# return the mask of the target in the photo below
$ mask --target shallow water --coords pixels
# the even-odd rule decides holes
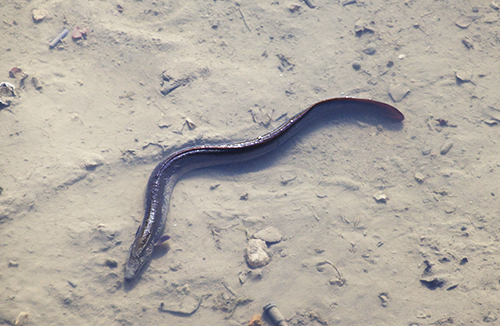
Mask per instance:
[[[0,206],[0,324],[13,324],[20,312],[27,312],[32,325],[144,325],[168,323],[174,325],[244,325],[270,301],[276,303],[291,325],[430,324],[437,323],[474,324],[497,319],[498,211],[498,96],[496,92],[499,14],[488,1],[451,3],[431,1],[407,2],[368,1],[345,4],[316,0],[314,10],[302,3],[297,13],[288,9],[293,2],[122,2],[123,12],[117,12],[116,3],[65,1],[0,3],[3,81],[19,82],[7,76],[10,69],[18,66],[30,75],[9,108],[1,109]],[[246,164],[193,171],[180,180],[173,193],[166,231],[172,238],[168,246],[158,251],[137,282],[127,285],[123,280],[123,263],[142,217],[144,191],[150,172],[166,153],[194,144],[249,139],[266,132],[320,99],[342,95],[371,98],[397,106],[406,116],[402,130],[353,118],[334,120],[300,134],[275,153]],[[284,240],[269,247],[270,264],[250,273],[244,258],[247,236],[270,226],[280,229]],[[86,40],[73,41],[68,37],[51,51],[48,44],[64,27],[71,31],[77,26],[90,28]],[[46,19],[35,24],[30,16],[34,8],[47,10]],[[181,302],[180,311],[196,311],[189,316],[165,312]],[[38,92],[30,82],[33,75],[41,80],[44,88]],[[375,202],[374,195],[381,193],[389,197],[386,203]],[[439,150],[449,141],[454,145],[444,156]],[[159,91],[182,83],[166,96]],[[410,90],[399,103],[392,99]],[[415,178],[416,172],[425,176],[421,184]],[[197,125],[193,130],[186,125],[186,119]],[[434,119],[447,119],[446,127]]]

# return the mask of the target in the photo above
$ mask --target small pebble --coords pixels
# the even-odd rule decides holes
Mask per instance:
[[[462,15],[456,20],[455,24],[459,27],[463,29],[465,29],[470,26],[470,25],[473,21],[473,18],[469,16],[466,16]]]
[[[41,90],[43,87],[39,79],[35,76],[33,77],[32,78],[32,83],[36,90]]]
[[[453,146],[453,142],[447,142],[441,147],[440,154],[443,155],[444,155],[448,153]]]
[[[355,71],[356,70],[360,70],[361,66],[359,62],[355,61],[352,63],[352,66]]]
[[[251,239],[248,243],[246,251],[246,258],[247,262],[251,267],[256,268],[264,266],[269,263],[270,259],[268,255],[265,250],[267,247],[265,241],[258,239]]]
[[[376,48],[372,46],[370,46],[363,50],[363,51],[365,54],[372,55],[376,52]]]
[[[461,81],[462,82],[470,82],[472,78],[472,74],[470,72],[462,71],[457,71],[455,74],[457,80]]]
[[[32,12],[32,16],[34,21],[37,23],[41,22],[46,16],[46,11],[37,9],[34,9]]]
[[[298,4],[291,4],[288,8],[290,11],[291,12],[293,13],[299,11],[301,8],[302,7]]]
[[[414,174],[416,175],[414,176],[416,181],[419,183],[423,183],[423,182],[425,179],[425,175],[421,174],[423,173],[418,172]]]
[[[262,326],[262,318],[260,314],[256,314],[258,315],[255,315],[250,319],[249,326]]]
[[[255,238],[265,241],[267,243],[273,243],[280,242],[282,239],[282,235],[277,228],[273,227],[269,227],[260,231],[255,234],[254,235]]]
[[[29,321],[29,313],[27,312],[21,312],[16,319],[15,324],[13,325],[17,326],[21,326],[25,324]]]
[[[108,258],[107,258],[105,262],[105,266],[106,266],[110,268],[115,268],[119,265],[117,263],[114,259]]]
[[[72,34],[72,38],[75,40],[81,39],[86,37],[88,32],[88,28],[84,27],[85,28],[77,27],[76,27]]]
[[[363,34],[368,33],[374,33],[374,31],[370,23],[362,19],[359,19],[355,24],[354,28],[355,34],[357,37],[361,37]]]

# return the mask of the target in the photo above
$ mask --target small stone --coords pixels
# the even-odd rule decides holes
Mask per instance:
[[[85,28],[77,27],[76,27],[72,33],[72,37],[74,40],[83,39],[81,38],[86,38],[88,32],[88,28],[84,27]]]
[[[258,315],[255,315],[250,319],[249,326],[262,326],[262,318],[260,314],[256,314]]]
[[[444,279],[440,278],[434,278],[430,279],[422,279],[420,280],[421,284],[431,290],[435,290],[444,286],[446,282]]]
[[[248,277],[248,272],[240,272],[239,276],[239,280],[241,284],[243,284],[247,281]]]
[[[482,318],[483,322],[488,323],[494,323],[498,319],[490,310],[487,315]]]
[[[211,27],[212,29],[216,29],[218,28],[220,24],[220,20],[219,19],[215,19],[212,23]]]
[[[466,16],[462,15],[456,20],[455,24],[459,27],[463,29],[464,29],[470,26],[470,25],[473,21],[473,18],[469,16]]]
[[[105,266],[106,266],[110,268],[115,268],[119,265],[117,263],[114,259],[108,258],[107,258],[105,262]]]
[[[363,34],[368,33],[374,33],[374,31],[372,27],[371,27],[369,23],[361,19],[355,23],[354,29],[356,37],[361,37]]]
[[[293,13],[299,11],[301,8],[302,7],[298,4],[293,4],[289,5],[288,9]]]
[[[87,171],[95,171],[98,167],[103,165],[105,162],[105,160],[103,156],[97,153],[85,153],[81,155],[81,168]]]
[[[35,88],[35,89],[40,91],[43,87],[43,86],[40,81],[35,75],[33,78],[32,76],[32,83]]]
[[[463,45],[468,49],[474,49],[474,46],[472,42],[468,37],[464,37],[462,40]]]
[[[176,263],[171,264],[169,267],[171,271],[175,272],[179,271],[182,267],[182,264],[180,262],[176,262]]]
[[[363,50],[364,53],[368,55],[372,55],[375,54],[376,50],[377,49],[373,46],[370,46]]]
[[[360,70],[361,66],[359,62],[355,61],[352,63],[352,66],[355,71],[356,70]]]
[[[470,82],[472,78],[472,74],[470,72],[462,71],[457,71],[455,74],[457,80],[461,82]]]
[[[269,263],[270,259],[268,255],[265,250],[267,247],[265,241],[258,239],[251,239],[248,243],[246,251],[246,258],[247,262],[251,267],[256,268],[264,266]]]
[[[17,326],[21,326],[27,323],[29,319],[29,313],[27,312],[21,312],[16,319],[15,324],[13,325]]]
[[[46,16],[47,14],[45,10],[34,9],[32,12],[32,16],[34,21],[37,23],[41,22]]]
[[[494,2],[491,2],[490,5],[491,8],[495,10],[499,10],[500,8],[500,6]]]
[[[452,147],[453,146],[453,142],[447,142],[441,147],[440,154],[443,155],[444,155],[448,153]]]
[[[259,239],[264,241],[267,243],[273,243],[280,242],[282,239],[282,235],[277,228],[273,227],[269,227],[260,231],[253,235],[257,239]]]
[[[421,174],[423,173],[418,172],[414,174],[416,175],[414,176],[416,181],[419,183],[423,183],[423,182],[425,179],[425,175]]]

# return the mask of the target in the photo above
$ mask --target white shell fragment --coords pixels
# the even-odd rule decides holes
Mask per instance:
[[[282,239],[282,235],[277,228],[273,227],[269,227],[267,228],[262,230],[254,234],[254,238],[262,240],[268,243],[276,243],[281,241]]]
[[[377,192],[373,197],[374,198],[376,202],[381,203],[386,203],[388,199],[387,195],[381,192]]]
[[[186,124],[190,130],[192,130],[196,128],[196,124],[189,118],[186,118],[185,121]]]
[[[471,82],[472,78],[472,74],[471,73],[467,71],[460,70],[455,72],[455,77],[462,82]]]
[[[251,267],[256,268],[264,266],[269,263],[270,259],[268,255],[265,250],[267,248],[266,244],[263,240],[257,239],[251,239],[248,243],[246,251],[246,258],[247,262]]]
[[[27,312],[21,312],[16,319],[15,323],[13,324],[16,326],[21,326],[25,324],[29,321],[29,313]]]

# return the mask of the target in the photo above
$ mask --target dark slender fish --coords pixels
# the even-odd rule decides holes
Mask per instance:
[[[171,155],[155,167],[149,179],[146,192],[145,215],[142,223],[138,229],[135,239],[131,247],[125,266],[125,279],[129,281],[134,279],[146,262],[150,260],[155,245],[164,241],[169,237],[162,236],[166,220],[171,194],[176,183],[182,175],[195,169],[218,165],[235,163],[249,160],[258,157],[274,150],[290,138],[301,128],[315,120],[324,119],[330,115],[345,112],[372,112],[383,116],[397,122],[404,121],[404,116],[400,111],[390,105],[380,102],[369,100],[344,97],[345,98],[334,98],[321,101],[294,116],[289,120],[273,130],[259,137],[243,142],[221,145],[211,145],[188,148],[179,151]]]

